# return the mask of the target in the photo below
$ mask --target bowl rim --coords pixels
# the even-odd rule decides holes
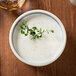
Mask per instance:
[[[9,33],[9,43],[12,51],[17,58],[21,61],[32,66],[44,66],[54,62],[54,61],[58,59],[64,50],[66,43],[67,38],[66,37],[66,32],[64,27],[62,23],[59,18],[50,12],[43,10],[32,10],[28,11],[24,13],[17,18],[12,25],[12,26]],[[64,38],[62,48],[61,46],[60,50],[56,56],[51,59],[50,59],[46,62],[40,64],[38,63],[34,63],[25,61],[24,59],[19,56],[14,47],[12,39],[12,35],[14,31],[14,27],[16,26],[17,22],[25,16],[33,13],[41,13],[49,15],[55,19],[59,24],[61,27],[63,32],[63,36]]]

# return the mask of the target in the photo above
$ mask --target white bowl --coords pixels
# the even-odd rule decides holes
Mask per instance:
[[[49,64],[55,61],[62,53],[65,47],[66,43],[66,33],[64,27],[62,23],[59,19],[58,17],[57,17],[53,14],[49,12],[42,10],[32,10],[27,12],[26,12],[19,16],[14,22],[11,28],[9,35],[9,43],[12,50],[14,54],[18,59],[27,64],[34,66],[44,66]],[[58,53],[57,51],[56,55],[42,63],[38,64],[40,63],[36,63],[28,62],[19,56],[14,47],[13,43],[12,39],[13,40],[12,34],[13,36],[14,29],[18,21],[19,23],[20,19],[21,19],[25,16],[30,14],[34,13],[32,14],[37,13],[48,14],[46,15],[50,16],[57,21],[61,28],[63,33],[63,39],[61,47],[60,46]]]

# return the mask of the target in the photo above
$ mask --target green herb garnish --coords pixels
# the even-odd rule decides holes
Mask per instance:
[[[32,27],[32,30],[35,30],[33,31],[37,30],[37,27]]]
[[[30,29],[27,24],[27,21],[26,21],[22,23],[21,30],[21,34],[25,34],[23,35],[28,36],[29,33],[32,37],[31,38],[31,39],[35,39],[43,37],[43,33],[46,32],[49,34],[49,32],[55,33],[54,32],[54,30],[50,30],[50,32],[48,29],[44,30],[40,29],[42,28],[39,29],[35,26]]]
[[[52,33],[54,33],[54,30],[51,30]]]
[[[25,34],[26,33],[22,30],[21,29],[21,34]]]

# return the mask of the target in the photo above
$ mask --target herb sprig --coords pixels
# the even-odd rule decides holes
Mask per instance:
[[[54,33],[54,30],[50,30],[46,29],[47,30],[42,30],[41,28],[39,29],[35,26],[30,29],[27,24],[27,21],[26,21],[22,23],[21,30],[21,34],[25,34],[23,35],[28,36],[29,34],[32,36],[31,39],[35,40],[33,39],[41,38],[42,37],[44,32],[47,32],[49,35],[49,31],[50,32]]]

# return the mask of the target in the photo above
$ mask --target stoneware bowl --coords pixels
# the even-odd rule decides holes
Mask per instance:
[[[19,16],[14,22],[10,30],[9,37],[9,43],[12,50],[15,56],[21,61],[27,64],[34,66],[44,66],[49,64],[53,62],[58,58],[59,58],[59,57],[62,53],[65,47],[66,43],[66,33],[63,25],[59,18],[57,17],[53,14],[47,11],[41,10],[33,10],[26,12]],[[62,39],[62,44],[59,46],[61,46],[56,54],[56,55],[49,59],[44,61],[43,63],[36,63],[28,62],[19,56],[14,47],[13,40],[13,34],[16,24],[25,16],[26,16],[30,14],[34,14],[33,15],[37,13],[45,14],[51,17],[56,21],[57,21],[57,22],[59,25],[62,31],[63,41]]]

